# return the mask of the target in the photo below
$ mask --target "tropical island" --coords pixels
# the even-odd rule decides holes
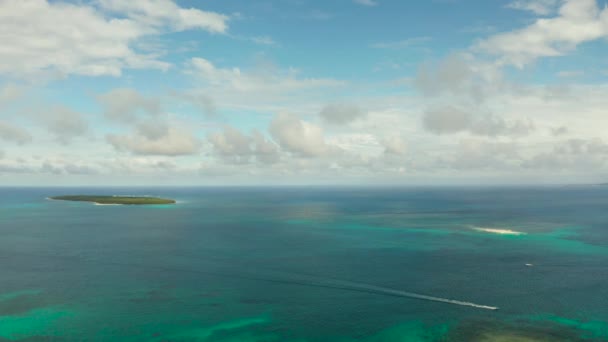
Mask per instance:
[[[91,202],[96,204],[107,205],[154,205],[175,204],[176,200],[153,197],[143,196],[110,196],[88,195],[72,195],[68,196],[61,196],[49,197],[53,200],[87,202]]]

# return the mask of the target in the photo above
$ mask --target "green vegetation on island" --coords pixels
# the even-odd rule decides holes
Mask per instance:
[[[122,196],[106,196],[84,195],[73,195],[71,196],[61,196],[49,197],[53,200],[71,201],[86,202],[90,202],[107,205],[111,204],[126,205],[151,205],[174,204],[177,202],[171,199],[158,198],[154,197]]]

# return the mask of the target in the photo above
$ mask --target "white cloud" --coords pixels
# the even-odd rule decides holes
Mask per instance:
[[[332,19],[334,16],[333,14],[323,11],[317,9],[313,10],[309,13],[309,14],[304,17],[306,18],[310,18],[316,20],[320,20],[324,21]]]
[[[385,149],[384,153],[388,155],[402,156],[406,155],[407,151],[407,145],[403,138],[398,136],[394,136],[388,138],[383,141],[383,145]]]
[[[166,70],[170,64],[159,60],[157,56],[139,52],[134,46],[141,39],[168,31],[199,28],[214,32],[225,32],[227,18],[218,14],[191,9],[182,9],[169,0],[116,1],[104,0],[94,3],[100,6],[59,2],[49,2],[45,0],[0,0],[0,73],[18,77],[46,72],[59,75],[74,74],[92,76],[108,75],[119,76],[125,68],[152,68]],[[107,10],[113,10],[114,17],[108,16]]]
[[[255,130],[251,135],[247,135],[236,129],[230,126],[226,126],[223,131],[210,135],[208,139],[212,145],[216,154],[218,154],[224,161],[234,164],[246,164],[254,162],[269,164],[277,163],[280,159],[280,152],[278,146],[274,143],[270,141],[259,132]]]
[[[141,129],[141,127],[133,133],[129,135],[108,134],[105,139],[116,149],[120,151],[126,151],[138,155],[175,156],[191,155],[197,153],[200,148],[200,141],[187,130],[172,126],[169,126],[164,134],[152,135]]]
[[[509,170],[512,172],[520,167],[522,158],[519,152],[519,146],[513,143],[497,142],[490,142],[478,139],[462,139],[455,145],[455,149],[452,154],[445,156],[441,156],[437,162],[436,167],[448,168],[460,171],[465,170],[494,170]]]
[[[75,162],[69,158],[53,157],[47,157],[43,158],[20,158],[4,160],[0,163],[0,174],[30,174],[75,175],[87,176],[99,174],[100,166],[93,163],[81,162]]]
[[[424,36],[422,37],[415,37],[393,42],[386,42],[376,43],[371,45],[372,48],[385,49],[401,49],[408,48],[422,44],[428,42],[432,40],[432,38],[428,36]]]
[[[260,68],[251,72],[247,72],[237,68],[219,68],[206,59],[197,57],[191,59],[191,68],[190,72],[199,77],[209,85],[227,91],[231,91],[247,93],[263,93],[268,92],[272,93],[283,92],[288,92],[301,89],[321,87],[326,86],[339,86],[345,84],[340,81],[330,79],[298,78],[298,71],[294,69],[281,70],[272,65],[267,64],[260,66]]]
[[[575,171],[595,169],[604,172],[607,165],[608,149],[608,144],[598,138],[591,138],[589,139],[572,139],[557,143],[551,151],[542,152],[527,160],[522,165],[524,168],[552,170],[553,171]]]
[[[137,133],[149,140],[157,140],[161,139],[169,134],[170,128],[168,122],[160,120],[143,120],[136,124],[136,129]]]
[[[546,19],[539,19],[531,25],[514,31],[495,35],[477,43],[474,49],[491,55],[498,56],[498,64],[503,65],[512,65],[521,68],[541,57],[550,57],[561,56],[575,49],[580,44],[608,37],[608,7],[600,9],[596,0],[565,0],[559,11],[558,16]]]
[[[507,7],[513,9],[529,11],[539,15],[548,15],[553,13],[556,9],[558,4],[558,0],[517,0],[508,4]]]
[[[565,70],[557,73],[557,76],[561,78],[574,78],[582,76],[586,73],[585,72],[581,70]]]
[[[468,129],[473,124],[473,117],[469,112],[449,105],[448,107],[434,108],[425,111],[423,118],[423,125],[425,129],[437,134],[448,134],[460,132]]]
[[[370,6],[370,7],[379,5],[378,4],[378,2],[374,0],[353,0],[354,2],[354,3],[365,6]]]
[[[200,149],[201,143],[197,137],[187,128],[184,122],[170,120],[174,115],[164,111],[163,104],[159,97],[145,96],[135,89],[127,88],[118,88],[97,96],[97,100],[102,106],[106,118],[121,125],[132,129],[131,134],[117,134],[111,133],[106,135],[106,139],[117,151],[126,151],[138,155],[163,156],[180,156],[196,154]]]
[[[345,156],[349,157],[352,162],[353,158],[350,157],[355,157],[355,159],[365,158],[369,158],[382,152],[384,147],[382,142],[378,141],[378,139],[374,134],[366,133],[366,130],[356,130],[352,131],[344,131],[327,137],[326,142],[328,145],[333,146],[335,151],[340,153],[335,153],[332,157],[337,160],[340,156],[343,160]]]
[[[278,44],[271,38],[273,37],[265,36],[255,36],[257,37],[252,37],[251,40],[253,42],[260,45],[268,45],[270,46]]]
[[[276,142],[284,149],[297,155],[307,157],[318,157],[323,156],[330,152],[331,148],[326,144],[323,129],[308,122],[304,121],[293,115],[284,113],[279,113],[273,120],[270,125],[269,131]]]
[[[344,103],[333,103],[335,104],[330,104],[323,107],[319,114],[319,115],[326,123],[334,125],[345,125],[350,123],[356,120],[363,118],[367,115],[366,111],[355,105],[348,104]]]
[[[24,129],[20,127],[4,122],[0,121],[0,139],[5,141],[14,142],[20,145],[27,143],[32,141],[32,136]]]
[[[523,120],[508,121],[501,117],[487,114],[480,114],[474,113],[470,110],[460,108],[452,106],[430,108],[423,114],[423,127],[429,131],[438,134],[450,134],[462,132],[468,132],[475,135],[494,137],[499,136],[526,136],[536,128],[530,120],[522,121]]]
[[[103,163],[109,168],[109,172],[113,174],[132,174],[138,176],[149,174],[160,174],[169,171],[175,176],[177,167],[173,160],[167,159],[169,157],[159,156],[152,156],[148,155],[144,156],[133,156],[131,155],[127,157],[116,157],[109,160],[104,160]]]
[[[7,161],[4,160],[0,162],[0,174],[24,174],[33,173],[35,169],[32,169],[28,166],[21,163],[13,160]]]
[[[230,17],[218,13],[205,11],[193,8],[186,9],[180,7],[171,0],[139,0],[135,1],[113,0],[99,0],[100,7],[120,15],[124,15],[137,22],[153,27],[161,29],[168,25],[172,30],[179,31],[194,29],[200,29],[215,33],[224,33],[228,27],[227,22]]]
[[[88,132],[89,128],[87,121],[82,114],[64,106],[55,106],[54,108],[40,115],[40,117],[48,129],[55,137],[57,141],[63,144],[69,144],[74,138],[83,136]]]
[[[479,61],[469,54],[463,53],[456,53],[449,55],[437,64],[425,63],[420,66],[413,82],[414,87],[425,96],[430,97],[451,96],[471,102],[483,102],[490,95],[498,91],[504,91],[506,87],[501,70],[490,64]]]
[[[16,85],[10,84],[8,84],[1,87],[0,88],[0,107],[6,104],[14,101],[18,99],[23,96],[24,90],[22,87]]]
[[[117,121],[132,122],[142,115],[146,116],[149,115],[156,116],[160,114],[162,110],[161,104],[158,98],[152,98],[146,97],[134,89],[128,88],[117,88],[96,97],[98,101],[103,107],[105,116],[109,119]]]
[[[529,85],[512,83],[509,65],[526,66],[546,55],[533,50],[545,46],[564,54],[598,35],[596,28],[606,23],[606,11],[598,8],[595,16],[591,0],[567,1],[555,18],[541,19],[522,29],[493,36],[460,53],[449,54],[445,59],[425,64],[407,83],[414,86],[419,95],[391,94],[397,85],[379,82],[352,84],[318,75],[308,77],[294,68],[274,66],[258,54],[252,67],[235,68],[222,64],[229,60],[216,55],[217,63],[180,52],[166,60],[187,60],[185,71],[194,87],[151,96],[140,89],[153,89],[135,74],[121,81],[121,87],[95,97],[105,116],[86,116],[65,107],[39,111],[36,117],[17,117],[31,105],[15,101],[22,97],[35,104],[35,90],[26,93],[18,86],[0,87],[0,105],[11,102],[0,118],[0,139],[10,142],[2,147],[7,153],[0,163],[0,172],[26,172],[53,175],[91,175],[95,169],[115,180],[129,174],[140,183],[146,174],[153,183],[163,177],[185,183],[201,182],[211,174],[231,182],[328,182],[414,182],[417,178],[429,182],[442,177],[519,177],[521,172],[545,177],[552,168],[565,172],[606,174],[608,150],[599,138],[606,132],[602,123],[608,106],[605,86],[569,84],[576,68],[555,74],[563,77],[558,85]],[[32,24],[19,18],[19,28],[0,20],[0,38],[7,37],[10,29],[36,44],[7,41],[0,49],[0,62],[7,61],[6,51],[18,51],[13,68],[1,63],[0,73],[59,72],[66,74],[118,75],[128,67],[168,67],[161,61],[164,50],[160,41],[173,38],[154,38],[160,34],[187,29],[200,29],[215,33],[225,32],[228,21],[222,15],[182,17],[180,13],[191,13],[169,1],[121,2],[117,0],[79,1],[64,2],[35,0],[20,2],[0,0],[0,10],[11,6],[41,22]],[[54,153],[69,153],[65,146],[27,144],[17,148],[11,142],[26,144],[30,133],[40,142],[48,142],[45,128],[62,143],[89,134],[106,138],[102,141],[82,139],[68,148],[76,154],[51,157]],[[372,45],[377,48],[403,48],[426,42],[427,36]],[[241,43],[273,44],[273,39],[263,36],[234,37]],[[48,60],[36,60],[29,48],[49,46]],[[81,92],[53,91],[58,97],[87,95],[86,84]],[[197,115],[218,113],[234,126],[221,126],[216,117]],[[184,83],[180,75],[174,74],[167,86]],[[49,14],[68,16],[64,23],[45,16]],[[42,31],[48,31],[48,40],[31,40]],[[494,44],[500,49],[494,53],[480,48]],[[355,97],[357,105],[335,101]],[[267,122],[266,132],[243,127],[258,127]],[[32,155],[23,163],[19,161],[20,153]],[[199,129],[212,133],[199,140]],[[48,52],[37,48],[36,58]],[[82,41],[75,27],[84,31]],[[271,118],[268,113],[282,113]],[[89,156],[91,149],[99,155]],[[100,45],[89,43],[99,39]]]
[[[96,175],[100,173],[100,166],[98,165],[91,164],[80,162],[75,163],[69,160],[62,158],[46,158],[38,168],[32,168],[32,171],[40,173],[49,173],[59,175],[65,174],[70,175],[76,175],[87,176]]]
[[[171,94],[174,98],[185,101],[191,105],[201,113],[206,116],[211,117],[216,116],[217,112],[217,107],[215,101],[212,97],[205,94],[187,93],[189,92],[181,93],[175,92]]]
[[[301,76],[301,72],[293,68],[280,68],[266,60],[258,60],[254,67],[246,69],[234,68],[223,68],[215,65],[207,59],[197,57],[191,59],[187,66],[187,73],[193,76],[197,84],[197,88],[190,92],[190,96],[204,96],[213,100],[218,106],[241,109],[245,108],[250,110],[254,108],[261,111],[276,111],[283,110],[302,102],[309,103],[315,98],[326,97],[329,89],[337,89],[346,85],[346,82],[329,78],[307,78]]]
[[[550,128],[551,134],[554,136],[561,136],[566,135],[570,132],[569,131],[568,127],[564,126],[558,126],[560,127],[556,127]]]
[[[489,116],[487,115],[477,119],[468,130],[472,133],[476,135],[493,137],[502,136],[506,136],[519,137],[528,135],[535,130],[535,124],[530,119],[524,120],[518,120],[508,121],[502,117],[498,116]]]

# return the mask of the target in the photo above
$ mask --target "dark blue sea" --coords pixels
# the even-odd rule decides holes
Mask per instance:
[[[0,188],[0,341],[215,341],[300,342],[329,341],[345,342],[450,341],[608,341],[608,186],[523,188],[324,188],[320,187],[260,188]],[[147,195],[177,199],[177,205],[117,206],[48,200],[49,196],[78,194]]]

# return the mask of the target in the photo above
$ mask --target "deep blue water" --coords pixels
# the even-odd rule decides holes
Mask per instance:
[[[608,186],[581,187],[501,188],[106,188],[0,188],[0,340],[99,341],[490,341],[504,338],[546,341],[608,341]],[[178,199],[176,206],[98,206],[87,203],[52,201],[46,197],[65,194],[153,195]],[[497,311],[389,295],[377,287],[498,307]],[[522,235],[497,234],[493,230],[509,230]]]

